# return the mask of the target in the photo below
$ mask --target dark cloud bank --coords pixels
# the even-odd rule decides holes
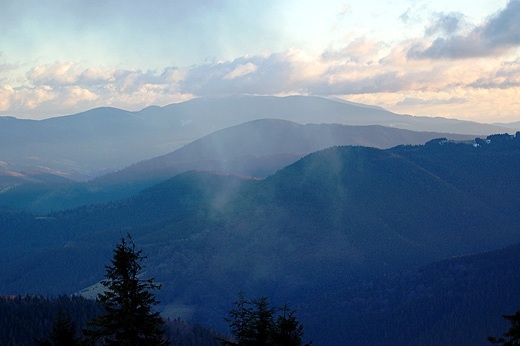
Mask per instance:
[[[447,34],[447,36],[436,38],[430,46],[425,48],[420,45],[413,46],[408,52],[408,58],[413,59],[458,59],[476,57],[484,57],[502,54],[512,48],[520,46],[520,0],[511,0],[503,10],[488,18],[487,22],[472,29],[469,33],[463,34],[455,34],[458,30],[461,18],[454,14],[450,14],[439,16],[436,23],[426,30],[427,36],[436,33]]]

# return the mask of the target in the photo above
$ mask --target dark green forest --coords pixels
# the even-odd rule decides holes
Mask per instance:
[[[520,307],[520,245],[515,245],[503,249],[482,254],[464,256],[434,263],[412,271],[403,272],[360,283],[351,287],[329,287],[327,299],[319,303],[346,312],[327,319],[321,326],[324,330],[316,331],[314,325],[306,325],[306,332],[313,336],[313,332],[325,337],[324,344],[333,344],[343,339],[346,345],[479,345],[488,345],[487,337],[500,335],[508,329],[509,325],[501,316],[505,314],[514,314]],[[313,307],[301,308],[306,312],[316,306],[311,303]],[[301,316],[304,322],[306,316]]]
[[[239,291],[243,290],[253,297],[268,297],[275,307],[290,301],[305,329],[305,336],[321,345],[353,344],[376,345],[383,339],[399,345],[486,345],[488,336],[500,336],[508,327],[501,315],[514,313],[520,306],[518,299],[519,255],[520,231],[520,137],[503,134],[465,143],[452,142],[441,138],[420,146],[400,146],[385,150],[362,147],[334,147],[311,154],[262,180],[197,171],[183,173],[126,199],[37,216],[5,207],[0,210],[0,232],[4,240],[0,246],[0,291],[7,295],[59,295],[79,292],[100,281],[112,247],[122,235],[129,231],[149,256],[148,271],[163,287],[158,296],[162,316],[175,320],[179,317],[228,334],[228,325],[224,319]]]
[[[327,292],[327,298],[315,303],[300,304],[296,315],[302,321],[309,321],[316,311],[344,311],[333,316],[325,314],[320,318],[325,322],[319,325],[304,324],[305,340],[319,340],[321,344],[372,345],[388,344],[397,345],[488,345],[487,336],[498,336],[507,331],[509,324],[500,316],[513,313],[520,308],[520,244],[497,251],[447,260],[423,267],[415,271],[405,272],[364,282],[349,288],[323,287]],[[56,316],[62,311],[74,321],[79,330],[93,317],[102,313],[101,306],[94,301],[78,297],[4,296],[0,301],[0,344],[5,345],[31,345],[34,337],[43,338],[49,334]],[[222,336],[203,327],[178,320],[167,320],[167,336],[178,345],[219,345]],[[308,292],[303,298],[313,299],[316,293]],[[232,330],[226,327],[224,335],[230,335]],[[224,319],[229,315],[218,316],[228,325]],[[234,305],[230,304],[227,311],[232,311]]]
[[[46,339],[50,333],[57,316],[62,313],[73,321],[79,335],[81,329],[85,327],[88,321],[102,313],[102,307],[94,300],[87,299],[77,296],[44,297],[40,296],[5,296],[0,299],[0,344],[5,346],[18,345],[36,345],[35,339]],[[223,337],[215,332],[196,324],[192,324],[179,320],[165,320],[167,338],[174,341],[173,345],[188,346],[198,346],[202,345],[215,346],[220,345],[218,339]]]
[[[34,345],[37,338],[44,338],[50,333],[53,323],[57,315],[62,312],[75,322],[78,327],[82,327],[86,325],[87,321],[101,312],[101,307],[94,301],[79,297],[60,296],[55,298],[51,298],[39,296],[3,296],[0,300],[0,344],[5,345]]]

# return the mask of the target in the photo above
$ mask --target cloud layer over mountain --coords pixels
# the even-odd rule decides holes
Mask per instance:
[[[5,33],[0,40],[0,114],[34,118],[71,113],[98,106],[111,106],[135,110],[154,104],[163,105],[200,96],[216,96],[240,94],[271,95],[299,94],[342,97],[352,101],[378,105],[399,113],[446,116],[483,121],[515,121],[520,117],[518,101],[520,94],[520,31],[517,19],[520,14],[520,0],[488,2],[476,9],[473,3],[460,2],[435,6],[421,1],[411,5],[403,1],[376,7],[356,1],[343,4],[339,1],[329,1],[313,7],[307,4],[269,2],[246,6],[230,2],[198,2],[192,5],[150,4],[138,1],[123,9],[114,1],[48,8],[25,0],[20,3],[36,5],[33,9],[23,8],[22,4],[3,4],[0,27]],[[37,10],[48,16],[46,21],[35,15]],[[18,52],[25,52],[23,59]]]

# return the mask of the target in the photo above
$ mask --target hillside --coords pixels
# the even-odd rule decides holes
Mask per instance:
[[[122,181],[144,179],[159,181],[169,178],[179,173],[193,169],[222,172],[262,178],[276,171],[310,153],[330,147],[341,145],[359,145],[384,149],[403,144],[422,144],[434,138],[445,137],[455,140],[473,140],[472,136],[442,133],[411,131],[375,125],[369,126],[353,126],[334,124],[309,124],[305,125],[278,119],[261,119],[234,126],[218,131],[194,141],[168,154],[137,163],[120,171],[100,177],[95,181]]]
[[[469,255],[432,263],[417,270],[404,272],[364,282],[358,285],[347,287],[338,287],[329,291],[327,300],[315,304],[311,303],[301,310],[310,311],[328,306],[348,313],[336,315],[320,325],[321,330],[310,325],[306,332],[312,335],[320,334],[326,340],[325,344],[376,345],[444,345],[463,346],[490,345],[486,338],[490,336],[499,337],[511,327],[501,316],[505,314],[513,314],[520,309],[520,298],[518,294],[520,287],[520,245],[514,245],[502,249],[475,255]]]
[[[352,126],[333,124],[313,124],[303,125],[288,121],[273,119],[260,119],[217,131],[192,142],[168,154],[134,164],[123,170],[102,176],[92,181],[74,184],[71,180],[59,183],[59,176],[47,174],[21,174],[0,176],[0,205],[41,214],[92,204],[111,201],[130,196],[145,188],[170,178],[177,174],[194,169],[221,172],[261,178],[273,173],[312,152],[336,145],[359,145],[386,148],[402,144],[422,144],[427,141],[441,136],[456,140],[469,140],[471,136],[425,132],[417,132],[378,126]]]
[[[124,232],[130,231],[149,257],[148,273],[164,285],[159,297],[163,304],[165,314],[174,317],[179,315],[221,330],[226,326],[221,318],[241,289],[250,296],[261,295],[270,296],[274,304],[289,300],[305,317],[304,324],[312,326],[313,333],[328,329],[319,316],[343,316],[344,306],[325,304],[344,289],[379,277],[414,270],[433,261],[500,248],[520,241],[518,229],[520,201],[519,136],[492,136],[475,146],[438,139],[421,146],[401,146],[385,150],[362,147],[334,147],[311,154],[263,180],[254,180],[202,172],[187,172],[145,190],[135,197],[104,205],[91,206],[38,218],[10,211],[0,212],[0,227],[4,241],[2,247],[0,291],[7,293],[57,293],[78,291],[102,279],[104,264],[113,245]],[[333,344],[322,335],[320,344]]]

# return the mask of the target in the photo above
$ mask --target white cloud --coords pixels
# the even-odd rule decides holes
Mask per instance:
[[[243,77],[256,71],[257,70],[257,66],[250,62],[247,63],[242,65],[237,66],[234,70],[233,70],[225,75],[224,74],[224,79],[233,79],[241,77]]]
[[[99,67],[89,67],[84,69],[78,77],[78,83],[84,85],[111,83],[115,82],[114,69],[103,69]]]
[[[65,62],[56,62],[51,65],[37,66],[31,69],[27,74],[27,78],[35,85],[72,85],[77,82],[79,74],[73,61],[69,61]]]
[[[51,88],[46,86],[37,88],[13,88],[5,84],[0,91],[0,95],[2,100],[1,109],[4,113],[13,112],[23,114],[39,108],[43,104],[55,99],[58,95]]]
[[[0,111],[4,111],[3,112],[7,111],[11,108],[11,104],[10,99],[13,92],[12,86],[8,85],[4,85],[0,90]]]
[[[74,108],[81,104],[87,104],[97,100],[101,97],[90,90],[86,89],[76,86],[71,86],[73,87],[68,87],[63,90],[60,94],[60,101],[65,107],[70,108]]]
[[[506,89],[513,87],[520,87],[520,59],[516,59],[512,61],[504,61],[498,66],[487,73],[487,74],[476,76],[474,82],[470,84],[470,87],[477,88],[487,89],[491,88]]]
[[[438,98],[433,98],[425,99],[410,97],[406,97],[405,99],[395,103],[395,106],[422,106],[429,105],[427,106],[436,105],[446,105],[459,104],[468,102],[468,99],[459,97],[451,97],[446,99]]]
[[[0,90],[0,112],[7,114],[40,117],[46,115],[67,114],[99,106],[112,106],[135,110],[154,104],[161,105],[188,99],[195,96],[209,96],[239,94],[243,93],[281,95],[293,94],[336,95],[358,102],[372,103],[400,112],[416,114],[436,114],[464,117],[471,105],[483,100],[489,100],[490,104],[496,104],[483,91],[500,101],[500,105],[486,110],[486,116],[494,117],[519,116],[513,112],[507,114],[505,110],[513,106],[515,101],[505,98],[516,94],[520,80],[520,59],[477,59],[465,64],[454,64],[449,61],[407,60],[406,55],[407,42],[388,51],[379,42],[358,38],[346,43],[344,47],[316,56],[301,50],[292,50],[282,53],[240,57],[234,60],[199,65],[181,69],[172,66],[161,71],[94,67],[85,67],[73,62],[62,62],[34,67],[27,74],[29,85],[17,87],[5,85]]]
[[[329,61],[338,61],[343,62],[350,61],[355,63],[370,64],[377,62],[386,52],[387,47],[384,43],[379,41],[368,39],[364,37],[357,37],[346,43],[345,47],[337,48],[328,48],[322,55],[322,59]]]

